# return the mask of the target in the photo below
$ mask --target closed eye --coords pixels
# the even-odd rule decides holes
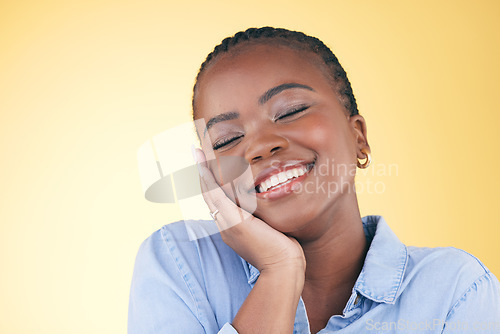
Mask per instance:
[[[289,117],[294,116],[303,112],[309,108],[309,106],[303,105],[302,105],[287,111],[283,113],[276,116],[274,120],[276,121],[278,120],[285,119]]]
[[[213,146],[213,150],[217,150],[222,148],[228,146],[233,143],[236,143],[237,140],[243,137],[243,135],[239,135],[237,136],[226,138],[224,138],[215,142]]]

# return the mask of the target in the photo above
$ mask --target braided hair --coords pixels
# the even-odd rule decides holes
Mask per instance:
[[[266,43],[281,44],[289,47],[295,49],[312,52],[318,55],[326,66],[329,76],[332,80],[339,99],[351,116],[359,113],[354,95],[346,73],[337,58],[327,46],[319,39],[300,32],[280,28],[266,27],[260,28],[250,28],[244,31],[237,32],[234,36],[225,38],[206,58],[202,64],[197,75],[193,91],[192,106],[194,119],[195,107],[195,97],[200,77],[207,67],[215,62],[220,55],[225,54],[236,48],[236,46],[251,42],[262,44]]]

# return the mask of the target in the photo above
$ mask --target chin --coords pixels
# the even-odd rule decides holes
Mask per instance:
[[[298,211],[297,209],[291,210],[285,210],[281,209],[279,210],[267,209],[266,212],[257,212],[253,215],[262,220],[270,226],[280,232],[287,234],[297,232],[303,229],[308,226],[311,221],[314,221],[314,215],[310,212],[306,211],[314,211],[309,206],[309,210],[302,210]]]

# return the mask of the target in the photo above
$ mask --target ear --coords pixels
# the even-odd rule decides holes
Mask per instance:
[[[349,117],[349,123],[355,137],[356,153],[358,159],[365,159],[366,155],[360,151],[364,148],[367,152],[371,152],[370,147],[367,140],[367,128],[365,119],[361,115],[357,114]]]

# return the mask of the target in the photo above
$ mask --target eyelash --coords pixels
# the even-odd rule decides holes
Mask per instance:
[[[308,106],[302,105],[304,106],[299,106],[291,110],[279,115],[274,118],[274,121],[276,121],[296,114],[304,111],[308,109],[310,107]],[[242,137],[244,136],[242,135],[238,135],[240,136],[231,137],[226,139],[222,139],[213,144],[213,150],[217,150],[222,148],[237,140]]]
[[[239,135],[234,137],[226,138],[220,140],[213,144],[213,150],[217,150],[225,146],[226,146],[240,138],[244,136],[243,135]]]
[[[296,114],[304,111],[308,109],[309,107],[310,106],[302,105],[304,106],[299,106],[291,110],[277,116],[276,116],[274,120],[276,121],[287,117],[292,116]]]

